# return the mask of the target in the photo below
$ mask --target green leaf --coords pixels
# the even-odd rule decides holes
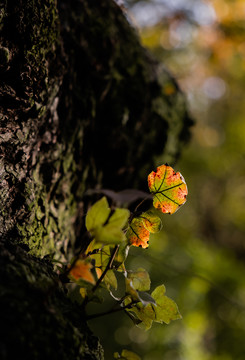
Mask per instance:
[[[134,314],[139,321],[135,321],[133,318],[135,324],[139,327],[145,330],[150,329],[155,318],[155,300],[147,293],[143,292],[139,292],[135,289],[131,280],[127,278],[125,279],[126,285],[126,292],[127,296],[124,301],[124,306],[132,305],[130,304],[134,303],[131,307],[126,309],[126,311]]]
[[[182,205],[186,202],[186,197],[188,193],[187,186],[183,177],[179,172],[175,173],[174,169],[167,165],[162,165],[158,167],[156,172],[151,172],[148,177],[148,183],[149,189],[153,197],[153,206],[158,209],[165,213],[173,214]]]
[[[145,306],[140,302],[131,308],[127,309],[128,312],[133,312],[141,322],[142,323],[137,324],[137,326],[145,330],[149,330],[152,326],[152,324],[155,319],[155,308],[154,304],[150,303],[149,303]]]
[[[160,285],[162,286],[158,286],[152,293],[152,296],[156,302],[155,313],[156,316],[154,321],[161,323],[165,323],[168,324],[173,320],[182,319],[181,314],[180,314],[176,303],[165,295],[166,289],[164,285]]]
[[[99,232],[95,237],[97,241],[101,241],[104,243],[114,244],[118,244],[124,241],[125,239],[125,235],[121,230],[125,225],[128,220],[128,218],[130,214],[128,210],[127,209],[123,209],[117,208],[110,218],[109,219],[108,224],[99,229]]]
[[[165,295],[166,290],[164,285],[159,286],[152,292],[151,296],[147,293],[137,292],[129,281],[129,279],[126,279],[129,283],[127,290],[129,297],[125,299],[124,303],[125,307],[138,299],[138,302],[130,308],[126,309],[129,312],[131,312],[142,322],[136,325],[145,330],[147,330],[151,328],[153,322],[164,323],[169,324],[171,320],[176,320],[182,318],[178,310],[176,303]]]
[[[144,306],[148,305],[150,303],[155,304],[155,301],[151,295],[143,291],[139,291],[134,287],[132,279],[128,278],[125,278],[125,283],[126,287],[125,292],[128,296],[129,294],[128,299],[132,300],[129,302],[140,302]],[[127,303],[128,304],[129,304],[128,300]]]
[[[114,359],[129,360],[141,360],[141,358],[136,354],[135,353],[124,349],[121,354],[121,355],[117,352],[118,353],[114,353]]]
[[[86,217],[86,224],[87,230],[91,232],[94,237],[95,242],[99,242],[103,244],[118,244],[125,240],[125,236],[122,229],[127,222],[130,212],[126,209],[121,209],[117,208],[114,212],[110,218],[109,217],[111,211],[109,207],[108,203],[105,197],[96,202],[89,210]]]
[[[122,229],[125,225],[127,222],[130,215],[130,214],[129,210],[121,208],[116,208],[116,209],[112,215],[109,220],[109,223]]]
[[[99,242],[105,244],[118,244],[124,241],[125,239],[125,235],[120,228],[121,227],[116,226],[112,223],[109,223],[105,225],[105,226],[97,228],[93,231],[93,234],[96,242]]]
[[[110,209],[106,198],[104,197],[98,201],[89,209],[87,214],[86,217],[85,224],[88,231],[93,232],[95,229],[104,225],[108,218],[111,210]]]
[[[148,273],[145,269],[141,268],[140,268],[135,271],[128,271],[128,278],[132,280],[133,287],[137,290],[142,291],[148,291],[150,288],[151,281]]]

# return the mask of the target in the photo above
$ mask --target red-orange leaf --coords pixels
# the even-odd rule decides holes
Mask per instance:
[[[129,228],[127,231],[126,236],[128,240],[130,245],[136,246],[138,247],[147,248],[148,246],[149,239],[150,235],[150,233],[144,226],[142,220],[142,218],[138,217],[140,218],[134,218],[131,223]]]
[[[183,177],[179,172],[176,173],[173,168],[167,165],[162,165],[158,167],[156,172],[151,172],[148,177],[148,184],[150,191],[153,195],[153,203],[154,207],[160,210],[165,213],[173,214],[182,205],[186,202],[186,197],[188,193],[187,186]]]
[[[95,284],[95,280],[90,270],[91,270],[92,266],[93,268],[92,264],[84,260],[78,259],[75,264],[71,269],[69,273],[69,275],[72,279],[77,280],[81,279],[90,283]]]

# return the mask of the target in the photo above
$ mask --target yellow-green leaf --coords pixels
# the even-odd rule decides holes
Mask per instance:
[[[151,281],[148,273],[145,269],[141,268],[140,268],[135,271],[128,271],[128,278],[132,280],[133,286],[136,290],[143,291],[148,291],[150,288]]]
[[[110,209],[106,198],[104,197],[98,201],[89,209],[87,214],[86,217],[85,223],[87,230],[91,232],[95,229],[104,225],[108,218],[111,210]]]
[[[117,226],[112,223],[109,223],[105,225],[105,226],[97,228],[93,231],[93,234],[96,242],[99,242],[105,244],[118,244],[124,241],[125,239],[125,235],[121,229]]]
[[[130,214],[129,210],[121,208],[116,208],[116,209],[112,215],[109,220],[109,223],[122,229],[124,227],[128,220]]]
[[[166,289],[164,285],[160,285],[162,286],[159,286],[153,291],[151,295],[154,299],[156,301],[155,312],[155,316],[156,314],[154,321],[161,323],[165,323],[168,324],[173,320],[181,319],[181,314],[180,314],[176,303],[165,295]]]
[[[179,172],[176,173],[173,168],[167,165],[162,165],[158,167],[156,172],[151,172],[148,177],[148,184],[150,192],[153,194],[153,203],[154,207],[160,210],[165,213],[173,214],[182,205],[186,202],[186,198],[188,193],[187,186],[183,177]]]
[[[151,211],[147,211],[140,215],[140,217],[145,228],[151,233],[156,233],[160,231],[162,227],[162,222],[160,218],[155,214]]]
[[[154,304],[149,303],[145,306],[140,302],[136,304],[136,305],[129,309],[127,309],[127,311],[132,312],[136,315],[139,320],[141,321],[137,326],[145,330],[149,330],[152,326],[152,324],[155,319],[155,308]]]

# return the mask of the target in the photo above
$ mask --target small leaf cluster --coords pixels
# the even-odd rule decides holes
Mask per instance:
[[[85,219],[85,223],[90,241],[87,250],[75,257],[68,270],[68,277],[77,287],[80,298],[84,308],[89,301],[102,301],[96,293],[98,288],[106,288],[115,300],[115,307],[103,313],[88,315],[88,319],[108,314],[117,311],[125,311],[135,324],[141,328],[147,330],[151,328],[153,322],[169,324],[170,321],[182,318],[174,301],[165,295],[166,290],[164,285],[160,285],[150,293],[151,282],[149,274],[143,267],[134,271],[126,269],[125,263],[130,247],[135,246],[147,248],[149,243],[150,234],[161,231],[162,225],[160,217],[156,214],[156,210],[149,210],[143,213],[137,210],[144,200],[137,206],[134,212],[130,213],[128,209],[122,208],[111,209],[105,196],[93,205],[88,211]],[[174,213],[186,201],[187,187],[183,178],[180,173],[176,173],[168,164],[158,167],[156,172],[149,173],[148,184],[153,200],[153,206],[163,213]],[[119,277],[124,279],[124,288],[123,295],[118,297],[114,294],[117,289]],[[131,359],[138,359],[125,350],[120,356],[117,352],[114,358]]]
[[[134,220],[140,221],[148,233],[157,231],[161,228],[160,219],[150,212],[144,212],[140,217],[133,219],[129,227],[128,221],[130,214],[128,210],[117,208],[113,213],[110,208],[107,200],[104,196],[92,206],[89,210],[86,217],[86,226],[93,239],[90,244],[83,259],[79,258],[75,262],[69,273],[69,278],[80,286],[79,292],[84,301],[93,300],[98,300],[94,294],[99,285],[107,288],[110,293],[118,303],[118,307],[126,311],[136,325],[146,330],[150,329],[154,321],[168,324],[171,320],[180,319],[180,315],[177,306],[174,301],[165,296],[165,289],[164,285],[159,286],[153,291],[151,295],[146,291],[150,290],[151,281],[148,273],[145,269],[140,268],[135,271],[127,271],[124,263],[127,257],[128,251],[132,241],[130,235],[134,228]],[[118,285],[117,276],[118,272],[125,278],[125,292],[122,298],[116,298],[113,294],[113,290],[117,290]]]

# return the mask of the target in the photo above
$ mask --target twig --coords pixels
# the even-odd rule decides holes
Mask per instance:
[[[93,315],[88,315],[86,318],[86,320],[89,320],[100,317],[111,314],[117,312],[125,310],[129,308],[131,308],[134,303],[135,302],[131,302],[131,303],[123,307],[115,308],[113,310],[113,308],[107,311],[99,313],[91,314]]]
[[[138,209],[145,201],[149,199],[149,197],[148,199],[147,197],[143,199],[136,207],[134,211],[134,213],[136,213]]]

